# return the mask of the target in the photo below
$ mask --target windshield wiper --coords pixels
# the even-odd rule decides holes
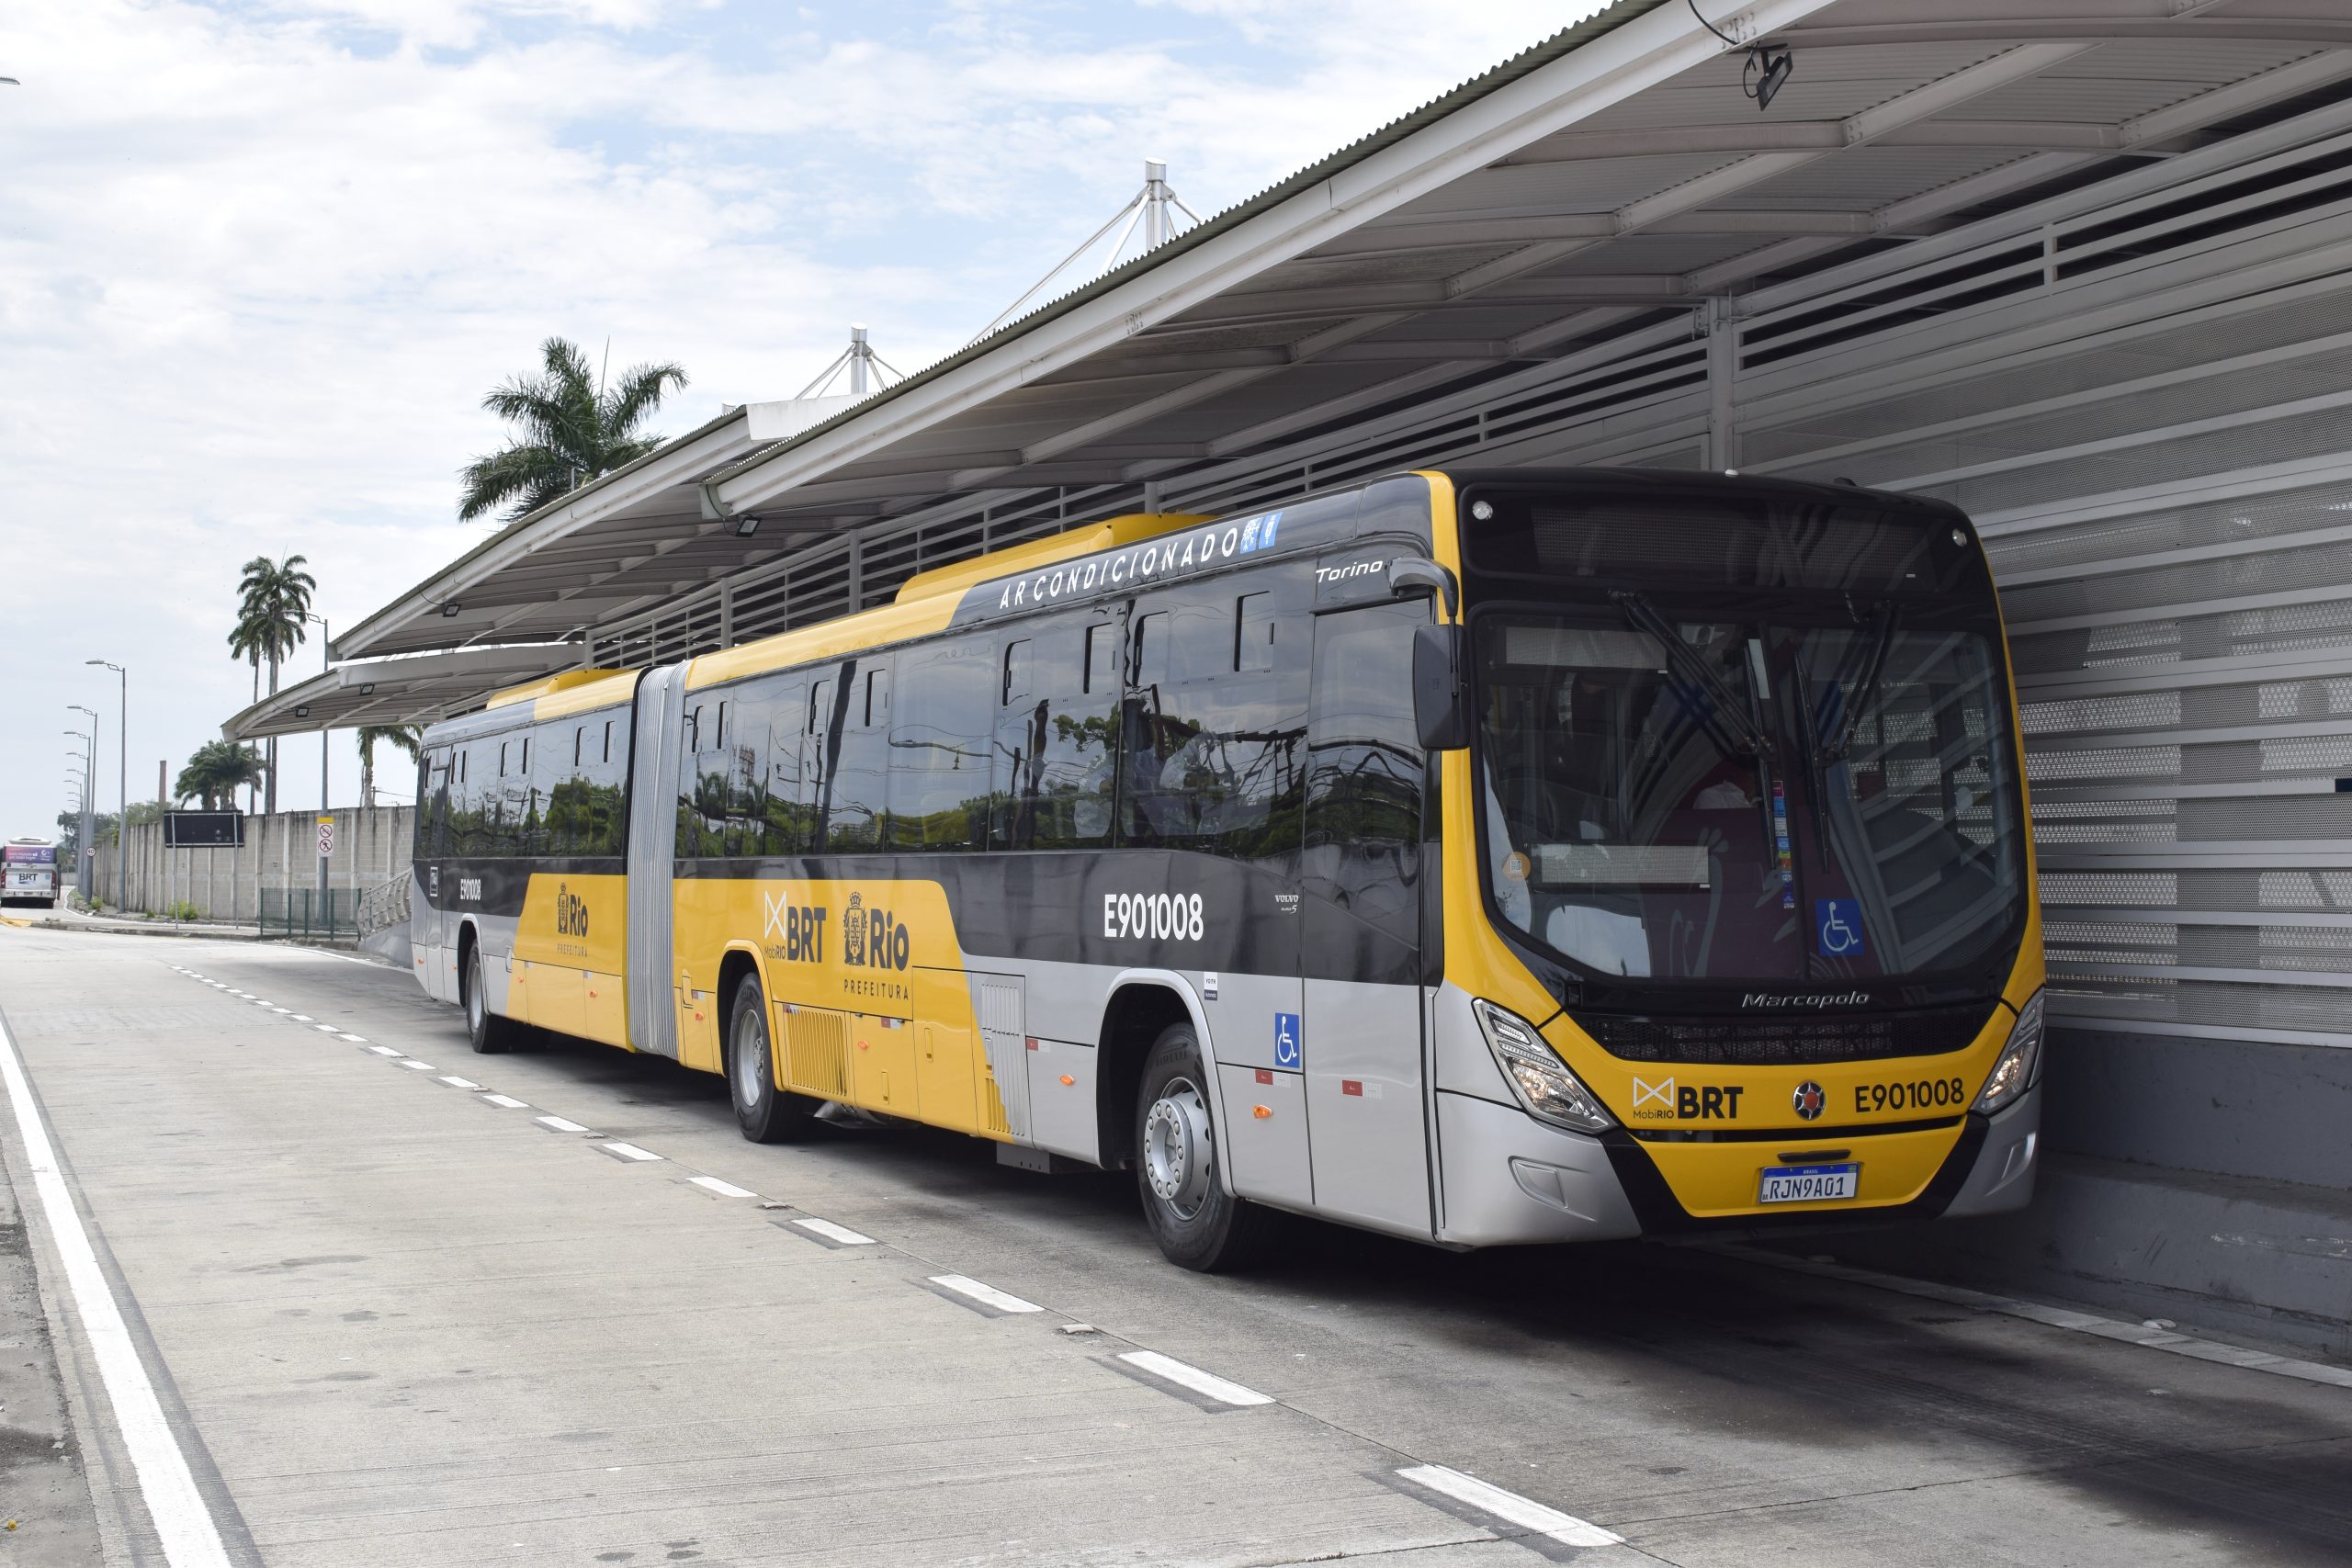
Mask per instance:
[[[1828,761],[1810,692],[1810,680],[1801,649],[1792,654],[1801,741],[1807,776],[1813,833],[1820,863],[1825,870],[1831,866],[1827,806]]]
[[[1849,694],[1841,693],[1845,711],[1839,735],[1824,749],[1824,756],[1832,761],[1843,761],[1849,755],[1861,720],[1878,699],[1880,679],[1898,629],[1901,616],[1900,607],[1893,601],[1883,601],[1878,607],[1876,628],[1861,679]]]
[[[1772,752],[1771,739],[1715,672],[1684,642],[1677,630],[1641,592],[1629,590],[1616,590],[1609,595],[1634,626],[1658,642],[1670,665],[1689,683],[1710,700],[1713,709],[1697,715],[1718,746],[1727,753],[1760,758]],[[1736,728],[1737,734],[1727,738],[1715,721],[1720,716]]]

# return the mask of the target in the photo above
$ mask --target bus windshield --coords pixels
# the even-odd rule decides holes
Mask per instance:
[[[1989,581],[1949,526],[1864,513],[1735,514],[1618,500],[1581,508],[1511,505],[1469,540],[1482,864],[1496,919],[1593,979],[1791,983],[1907,979],[1972,969],[2013,942],[2025,908],[2023,829],[2004,660]]]

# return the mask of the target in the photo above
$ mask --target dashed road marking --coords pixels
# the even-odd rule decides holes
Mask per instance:
[[[61,1170],[56,1153],[11,1034],[0,1021],[0,1069],[15,1114],[26,1159],[81,1323],[84,1341],[96,1365],[165,1562],[172,1568],[229,1568],[230,1559],[216,1522],[170,1426]]]
[[[1218,1403],[1235,1406],[1252,1406],[1274,1404],[1272,1397],[1155,1351],[1138,1350],[1119,1354],[1117,1360],[1179,1385]]]
[[[293,1012],[289,1017],[290,1021],[307,1023],[312,1023],[316,1021],[311,1016]]]
[[[792,1225],[840,1246],[850,1247],[879,1245],[875,1238],[824,1219],[813,1217],[800,1217],[788,1222]]]
[[[954,1274],[930,1277],[927,1283],[1001,1314],[1032,1314],[1044,1311],[1039,1305],[965,1276]]]
[[[499,1093],[486,1093],[481,1097],[485,1102],[505,1109],[528,1109],[527,1102]]]
[[[383,1045],[370,1044],[365,1047],[368,1052],[380,1055],[397,1057],[402,1054],[396,1048]]]
[[[588,1134],[591,1130],[585,1126],[559,1116],[544,1115],[533,1119],[537,1122],[554,1131],[570,1134]]]
[[[1427,1464],[1397,1470],[1397,1477],[1437,1493],[1470,1508],[1566,1546],[1583,1548],[1623,1544],[1623,1538],[1600,1527],[1447,1467]]]
[[[367,1043],[366,1037],[352,1033],[339,1032],[338,1037],[348,1043]]]
[[[650,1162],[663,1160],[663,1156],[626,1142],[614,1141],[598,1145],[605,1151],[623,1160],[634,1162]]]
[[[692,1184],[724,1197],[736,1198],[751,1198],[756,1196],[752,1191],[711,1176],[698,1175],[690,1179]]]
[[[478,1092],[484,1087],[473,1081],[456,1075],[442,1076],[437,1080],[449,1086]]]
[[[319,1031],[333,1033],[340,1032],[335,1025],[322,1022],[312,1026]]]
[[[398,1065],[410,1069],[430,1072],[435,1071],[434,1065],[410,1058],[399,1060]]]

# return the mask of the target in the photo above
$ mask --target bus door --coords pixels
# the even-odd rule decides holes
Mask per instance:
[[[1423,1237],[1430,1234],[1419,964],[1424,759],[1411,709],[1411,649],[1415,627],[1430,624],[1428,602],[1417,600],[1327,612],[1315,618],[1302,885],[1305,1064],[1316,1206],[1369,1225]]]
[[[673,1058],[678,1057],[676,964],[673,945],[673,881],[677,847],[678,790],[683,744],[682,704],[687,666],[680,665],[650,671],[639,682],[635,698],[628,796],[628,822],[626,847],[627,949],[626,953],[628,1044],[634,1049]]]

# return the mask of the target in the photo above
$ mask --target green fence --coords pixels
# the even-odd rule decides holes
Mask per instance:
[[[356,940],[359,890],[337,888],[322,893],[316,889],[277,890],[265,888],[261,891],[260,934],[264,937],[284,937],[300,940],[349,941]]]

